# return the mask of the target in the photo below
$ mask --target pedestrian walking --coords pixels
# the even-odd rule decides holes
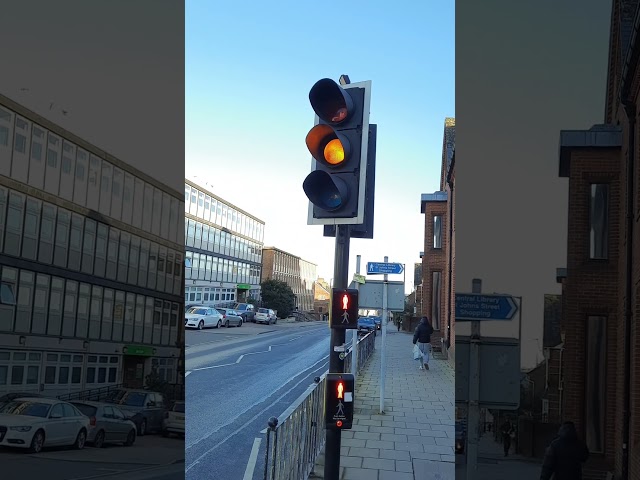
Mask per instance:
[[[544,458],[540,480],[549,480],[552,478],[555,480],[582,480],[582,464],[589,458],[589,452],[587,446],[578,437],[574,422],[567,421],[562,424],[555,439],[551,443],[547,449]]]
[[[431,347],[431,335],[433,334],[434,330],[426,316],[423,316],[414,333],[413,340],[413,344],[418,346],[419,349],[422,354],[422,357],[417,358],[420,370],[429,370],[429,355]]]
[[[402,318],[398,318],[397,322],[397,326],[398,332],[400,331],[402,323]]]
[[[512,436],[515,432],[514,427],[509,418],[508,417],[501,427],[502,441],[503,439],[504,456],[507,457],[509,453],[511,445]]]

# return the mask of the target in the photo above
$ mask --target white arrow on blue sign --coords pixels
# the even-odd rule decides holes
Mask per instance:
[[[464,321],[511,320],[518,310],[518,307],[513,297],[509,295],[459,294],[456,294],[455,305],[455,315],[456,321]]]
[[[367,262],[367,274],[401,274],[404,270],[404,265],[397,263],[371,262]]]

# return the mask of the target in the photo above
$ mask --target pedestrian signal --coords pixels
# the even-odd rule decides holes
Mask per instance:
[[[355,380],[353,375],[344,373],[338,374],[329,373],[326,378],[325,417],[326,428],[339,430],[352,428],[353,421]]]
[[[359,306],[358,301],[358,289],[338,289],[334,288],[332,291],[332,299],[330,325],[331,328],[342,329],[357,329],[358,313]]]

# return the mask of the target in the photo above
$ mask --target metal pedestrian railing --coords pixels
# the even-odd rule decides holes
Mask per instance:
[[[316,377],[313,384],[283,413],[280,418],[273,417],[269,418],[266,436],[266,442],[264,472],[264,480],[306,480],[313,470],[315,462],[325,443],[324,412],[326,373],[320,377]],[[375,337],[373,331],[358,340],[357,346],[358,350],[358,371],[363,368],[373,352],[375,347]],[[345,372],[349,372],[351,357],[351,348],[347,353],[345,359]]]

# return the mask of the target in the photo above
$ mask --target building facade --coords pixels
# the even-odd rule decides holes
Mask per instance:
[[[417,306],[421,309],[420,314],[428,316],[435,331],[433,341],[438,342],[443,338],[445,347],[453,359],[455,348],[455,202],[454,196],[455,170],[455,118],[445,118],[442,156],[440,190],[432,194],[422,194],[421,199],[421,211],[425,216],[424,241],[424,250],[422,257],[420,300]]]
[[[314,284],[317,277],[317,267],[316,265],[301,258],[274,247],[265,247],[263,251],[262,280],[273,279],[283,281],[291,287],[296,297],[296,306],[300,311],[309,312],[314,311]]]
[[[181,383],[180,364],[183,341],[183,282],[184,254],[181,212],[182,195],[7,98],[0,95],[0,391],[30,391],[55,395],[119,384],[140,388],[153,366],[170,383]]]
[[[221,199],[203,187],[189,180],[185,180],[185,252],[186,260],[185,283],[185,303],[190,304],[218,305],[245,301],[259,298],[264,230],[265,222]]]
[[[329,285],[325,282],[323,278],[318,278],[314,284],[314,311],[321,315],[328,315],[331,297],[331,289]]]
[[[575,423],[592,453],[586,468],[603,479],[608,471],[617,479],[640,479],[640,346],[640,330],[636,316],[640,310],[640,271],[639,163],[638,107],[640,90],[640,70],[638,66],[640,39],[633,32],[640,28],[638,1],[613,0],[612,9],[604,124],[585,131],[563,131],[560,135],[559,175],[568,179],[568,235],[566,276],[563,280],[562,311],[563,362],[562,417]]]

